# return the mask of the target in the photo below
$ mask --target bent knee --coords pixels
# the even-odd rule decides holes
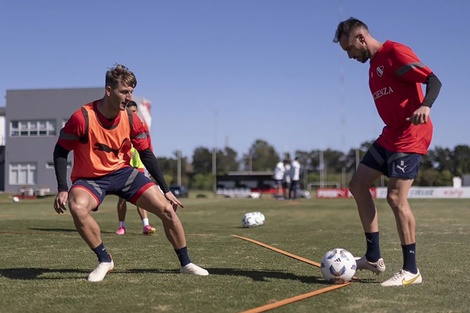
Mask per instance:
[[[391,191],[389,191],[386,199],[388,204],[394,209],[406,209],[408,206],[408,202],[406,197],[401,196],[399,192]]]
[[[172,205],[171,204],[165,205],[161,211],[160,215],[161,219],[168,220],[173,220],[178,217],[177,216],[176,213],[173,209]]]
[[[90,211],[85,206],[81,205],[74,204],[70,203],[69,206],[69,210],[72,215],[78,217],[82,217],[88,215],[89,215]]]
[[[94,208],[89,202],[85,201],[76,201],[72,199],[69,202],[69,209],[70,213],[74,216],[80,217],[89,215],[91,210]]]
[[[354,195],[355,194],[359,194],[362,192],[369,192],[370,185],[367,183],[357,178],[353,178],[350,182],[348,187],[349,187],[350,192]]]

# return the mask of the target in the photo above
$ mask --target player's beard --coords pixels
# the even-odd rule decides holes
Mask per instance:
[[[361,54],[361,55],[360,59],[357,60],[361,62],[362,63],[366,63],[370,58],[370,54],[368,50],[366,49],[364,49]]]

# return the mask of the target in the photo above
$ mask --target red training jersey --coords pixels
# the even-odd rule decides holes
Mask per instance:
[[[400,152],[426,154],[432,138],[433,126],[429,117],[426,124],[414,125],[407,120],[422,104],[424,97],[421,84],[425,83],[426,79],[432,72],[427,66],[423,64],[410,48],[402,44],[387,40],[370,61],[369,78],[369,86],[379,115],[385,124],[382,133],[376,142],[391,152]]]
[[[142,119],[141,121],[143,125],[143,128],[147,135],[147,137],[149,144],[150,149],[153,151],[153,148],[151,142],[150,131],[148,126]]]
[[[150,142],[147,137],[148,133],[145,129],[141,121],[136,114],[126,111],[121,111],[115,119],[110,120],[104,117],[97,109],[97,105],[100,100],[95,101],[87,104],[75,112],[74,112],[61,131],[58,141],[58,144],[68,151],[74,150],[74,164],[71,175],[72,182],[79,178],[94,178],[106,175],[121,168],[128,167],[130,162],[130,149],[132,145],[138,150],[144,150],[150,147]],[[88,124],[86,121],[84,111],[88,117]],[[129,113],[133,115],[131,124]]]

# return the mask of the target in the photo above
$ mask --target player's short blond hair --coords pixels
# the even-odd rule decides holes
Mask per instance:
[[[106,86],[115,87],[120,81],[124,85],[129,86],[135,88],[137,84],[137,80],[133,72],[129,70],[126,66],[120,64],[116,64],[115,66],[111,68],[106,72],[106,76],[105,81]]]

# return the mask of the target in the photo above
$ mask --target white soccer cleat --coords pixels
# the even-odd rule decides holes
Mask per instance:
[[[405,286],[413,284],[417,284],[422,283],[422,277],[419,271],[415,274],[409,272],[404,270],[400,270],[400,271],[393,276],[393,277],[386,281],[381,284],[381,286],[385,287],[394,286]]]
[[[98,282],[103,280],[107,273],[108,273],[113,270],[114,266],[114,262],[111,258],[111,262],[100,262],[97,268],[90,273],[88,277],[88,281],[93,282]]]
[[[180,273],[186,274],[190,274],[204,276],[209,275],[209,272],[206,270],[198,266],[193,263],[190,263],[180,269]]]
[[[376,262],[369,262],[366,258],[366,256],[364,256],[360,258],[356,258],[356,266],[357,270],[369,270],[378,275],[384,272],[386,268],[383,258],[379,258]]]

